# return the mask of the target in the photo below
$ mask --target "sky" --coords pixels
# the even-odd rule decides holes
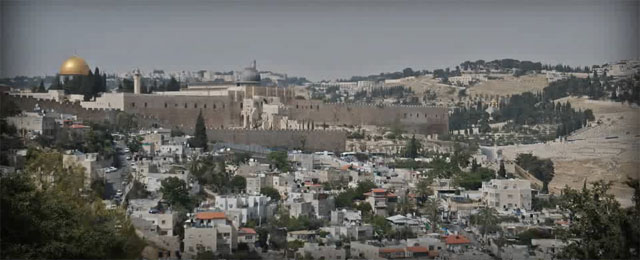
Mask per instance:
[[[157,68],[167,71],[200,70],[226,71],[239,70],[256,60],[259,69],[286,73],[291,76],[304,76],[312,80],[332,79],[397,71],[407,67],[418,69],[452,68],[466,60],[511,58],[536,61],[550,64],[589,65],[613,62],[623,59],[639,59],[639,24],[640,0],[595,1],[591,0],[528,0],[370,1],[294,1],[286,0],[268,1],[177,1],[53,0],[47,1],[25,0],[0,0],[1,44],[0,77],[54,75],[63,61],[74,54],[83,57],[92,68],[99,67],[101,71],[119,73],[139,68],[145,73]]]

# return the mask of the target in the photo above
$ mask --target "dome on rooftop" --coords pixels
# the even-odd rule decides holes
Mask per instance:
[[[239,75],[237,80],[240,82],[259,82],[261,81],[260,74],[256,68],[256,64],[254,60],[253,65],[253,66],[245,68],[244,70],[240,72],[240,75]]]
[[[59,73],[61,75],[88,75],[90,71],[90,69],[88,65],[84,59],[80,57],[76,56],[73,56],[64,61],[60,68]]]

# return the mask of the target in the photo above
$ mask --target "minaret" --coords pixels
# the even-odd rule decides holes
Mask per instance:
[[[141,75],[140,70],[136,68],[133,72],[134,82],[134,94],[141,94]]]

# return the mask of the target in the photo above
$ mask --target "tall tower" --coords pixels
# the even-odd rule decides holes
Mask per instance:
[[[136,68],[133,72],[134,82],[134,94],[141,94],[141,75],[140,70]]]

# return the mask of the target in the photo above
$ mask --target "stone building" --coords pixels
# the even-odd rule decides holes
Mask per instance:
[[[25,112],[15,116],[8,117],[5,119],[8,124],[15,126],[19,133],[24,136],[31,134],[47,135],[51,136],[51,135],[55,134],[55,130],[57,125],[54,118],[48,116],[43,114],[32,112]]]

